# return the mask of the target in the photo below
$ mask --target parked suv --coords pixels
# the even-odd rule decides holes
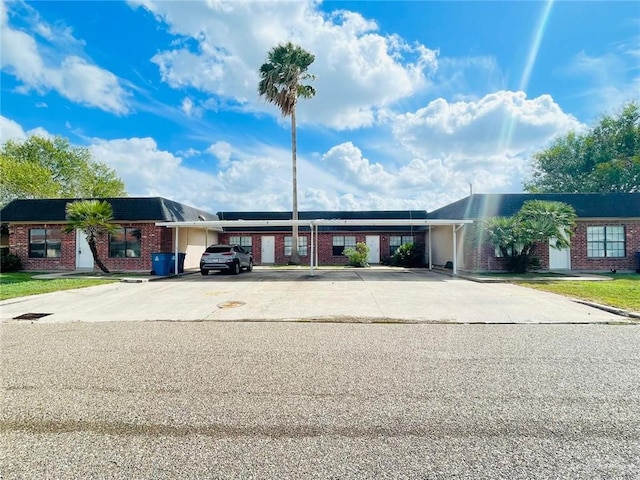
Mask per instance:
[[[210,270],[229,271],[234,274],[238,274],[244,268],[248,271],[253,270],[253,259],[252,254],[239,245],[210,245],[202,255],[200,262],[200,270],[202,275],[208,275]]]

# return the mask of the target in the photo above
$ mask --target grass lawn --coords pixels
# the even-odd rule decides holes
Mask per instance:
[[[524,282],[515,282],[520,285],[535,289],[542,290],[611,306],[635,312],[640,312],[640,275],[634,274],[616,274],[607,276],[613,277],[613,281],[553,281],[536,283]]]
[[[15,273],[0,273],[0,300],[58,291],[63,290],[74,289],[114,282],[119,279],[75,278],[45,279],[37,279],[31,278],[38,273],[31,272],[29,273],[20,272]]]

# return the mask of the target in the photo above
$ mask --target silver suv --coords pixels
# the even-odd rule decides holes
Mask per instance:
[[[243,268],[251,272],[253,268],[253,259],[252,254],[239,245],[210,245],[201,256],[200,265],[200,270],[202,275],[208,275],[210,270],[229,271],[234,274],[239,274]]]

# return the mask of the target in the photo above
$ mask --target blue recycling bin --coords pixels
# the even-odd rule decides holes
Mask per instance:
[[[162,276],[167,276],[171,272],[173,253],[152,253],[152,269],[155,275]]]
[[[636,252],[636,256],[637,266],[636,273],[640,273],[640,252]]]
[[[184,263],[186,254],[184,253],[178,253],[178,273],[183,273],[184,271]],[[175,255],[171,253],[170,266],[170,273],[175,273]]]

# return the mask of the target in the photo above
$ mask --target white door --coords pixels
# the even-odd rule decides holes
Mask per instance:
[[[81,269],[89,268],[93,270],[94,264],[93,256],[91,252],[86,238],[86,234],[80,230],[76,230],[76,268]]]
[[[271,264],[275,263],[275,236],[261,236],[261,264]]]
[[[369,248],[369,252],[367,262],[370,264],[380,264],[380,236],[366,236],[366,244]]]
[[[555,243],[556,239],[552,237],[549,241],[549,270],[571,270],[570,252],[570,248],[560,249],[557,249],[550,246]]]

